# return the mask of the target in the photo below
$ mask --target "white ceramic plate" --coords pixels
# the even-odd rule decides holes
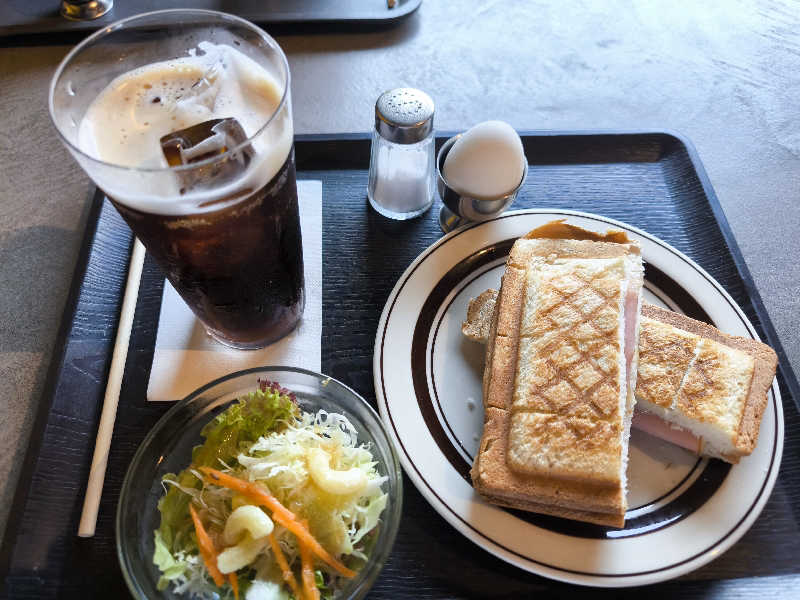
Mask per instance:
[[[783,443],[783,418],[777,382],[771,388],[756,450],[734,467],[717,460],[697,459],[688,452],[634,430],[631,440],[628,479],[630,483],[626,528],[621,530],[501,508],[486,503],[473,491],[467,475],[477,447],[483,424],[481,389],[484,347],[462,337],[460,329],[470,299],[489,287],[498,289],[505,259],[515,238],[557,217],[591,230],[622,229],[639,242],[646,265],[644,300],[709,321],[728,333],[758,339],[754,327],[724,289],[693,261],[664,242],[634,227],[604,217],[570,211],[525,210],[507,213],[491,221],[453,231],[423,252],[400,277],[383,311],[375,341],[374,378],[380,412],[397,447],[403,467],[420,492],[445,519],[469,539],[500,558],[523,569],[558,580],[593,586],[634,586],[666,580],[691,571],[719,556],[744,534],[758,516],[770,494],[778,472]]]

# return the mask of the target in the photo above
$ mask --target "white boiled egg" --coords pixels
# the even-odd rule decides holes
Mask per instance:
[[[493,120],[479,123],[464,133],[453,145],[444,161],[443,172],[444,179],[450,187],[460,194],[480,198],[498,198],[511,192],[519,186],[524,172],[525,158],[520,137],[510,125],[502,121]]]

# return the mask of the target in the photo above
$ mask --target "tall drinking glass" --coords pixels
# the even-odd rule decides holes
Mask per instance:
[[[304,308],[303,260],[295,175],[289,70],[286,57],[274,39],[251,23],[231,15],[205,10],[166,10],[139,15],[114,23],[89,37],[70,52],[57,69],[50,86],[49,101],[50,114],[63,142],[83,169],[102,190],[163,269],[165,275],[213,337],[227,345],[245,349],[262,347],[286,335],[297,325]]]

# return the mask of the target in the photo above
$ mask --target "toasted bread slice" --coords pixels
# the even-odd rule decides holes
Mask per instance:
[[[587,240],[523,238],[513,246],[490,324],[469,330],[474,337],[489,329],[484,385],[485,425],[480,448],[472,473],[475,489],[492,502],[620,527],[624,522],[627,448],[635,378],[636,338],[643,268],[636,244]],[[487,315],[488,294],[482,311],[478,304],[472,316]]]
[[[668,410],[674,406],[675,399],[687,372],[694,359],[695,349],[701,338],[695,334],[678,329],[671,325],[648,316],[648,305],[644,304],[639,341],[639,368],[636,391],[637,401],[641,400]]]
[[[701,452],[734,463],[752,452],[757,443],[760,424],[767,401],[767,393],[772,383],[777,366],[777,355],[769,346],[751,339],[728,335],[709,325],[651,305],[644,305],[641,337],[640,354],[640,370],[636,393],[642,408],[692,432],[703,441]]]
[[[481,293],[478,297],[471,299],[468,305],[466,320],[462,322],[462,334],[473,341],[484,344],[489,343],[491,333],[492,317],[499,292],[491,288]]]

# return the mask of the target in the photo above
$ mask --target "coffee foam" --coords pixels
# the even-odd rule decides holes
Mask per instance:
[[[277,173],[291,149],[293,133],[288,101],[266,129],[250,141],[254,154],[248,167],[235,181],[209,191],[180,193],[180,181],[175,173],[165,170],[168,166],[159,143],[163,135],[212,119],[233,117],[239,122],[248,138],[254,136],[280,105],[282,90],[275,77],[259,64],[233,47],[202,42],[188,56],[143,66],[115,78],[91,103],[79,126],[77,144],[83,153],[113,167],[76,157],[104,191],[118,201],[138,210],[162,214],[187,214],[219,209],[226,205],[219,200],[248,188],[259,189]]]

